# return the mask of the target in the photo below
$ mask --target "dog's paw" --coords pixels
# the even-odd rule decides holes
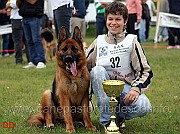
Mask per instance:
[[[86,129],[95,131],[96,129],[96,127],[92,125],[93,126],[86,126]]]
[[[54,126],[54,124],[52,122],[51,124],[47,124],[46,127],[49,128],[53,128]]]
[[[66,132],[69,133],[75,132],[75,131],[74,127],[73,129],[66,129]]]

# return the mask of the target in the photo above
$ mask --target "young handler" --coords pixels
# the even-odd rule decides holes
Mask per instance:
[[[140,117],[144,116],[151,111],[151,105],[149,100],[144,93],[144,92],[150,85],[153,74],[148,62],[142,49],[140,44],[137,40],[137,36],[132,34],[126,35],[126,31],[125,29],[128,18],[128,11],[125,5],[117,1],[110,3],[106,8],[105,13],[106,25],[108,29],[108,35],[99,35],[89,47],[86,54],[88,62],[88,68],[90,72],[92,84],[92,88],[97,101],[98,106],[100,111],[100,122],[103,126],[107,127],[110,123],[110,117],[111,115],[109,103],[110,97],[108,97],[104,91],[102,83],[105,80],[114,79],[118,79],[122,80],[126,83],[122,92],[120,96],[121,101],[120,101],[122,105],[118,104],[117,107],[117,111],[116,115],[117,125],[121,125],[124,119],[129,120],[136,117]]]

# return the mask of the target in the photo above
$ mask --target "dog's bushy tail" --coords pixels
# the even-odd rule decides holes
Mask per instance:
[[[42,114],[37,114],[30,116],[27,121],[27,123],[31,126],[43,126],[45,122],[44,118],[43,118]]]

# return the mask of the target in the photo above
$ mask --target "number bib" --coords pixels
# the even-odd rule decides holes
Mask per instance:
[[[105,68],[109,75],[118,76],[124,77],[124,78],[128,77],[133,79],[134,78],[134,74],[131,68],[130,63],[130,57],[132,49],[132,43],[134,38],[138,38],[137,37],[136,35],[128,34],[124,40],[116,45],[114,44],[109,44],[105,41],[104,36],[105,35],[99,35],[97,39],[97,58],[96,65],[98,66],[102,66]],[[122,59],[124,60],[121,60]]]

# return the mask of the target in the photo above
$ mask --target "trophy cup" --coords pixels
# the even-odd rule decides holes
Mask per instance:
[[[109,126],[107,128],[107,134],[120,134],[119,130],[119,126],[118,128],[115,122],[116,119],[115,114],[115,109],[117,105],[118,101],[117,102],[116,97],[119,97],[124,88],[125,83],[123,81],[117,80],[107,80],[102,82],[105,93],[106,91],[107,96],[109,96],[111,98],[109,102],[110,106],[112,110],[112,114],[110,118],[111,118],[111,122]]]

